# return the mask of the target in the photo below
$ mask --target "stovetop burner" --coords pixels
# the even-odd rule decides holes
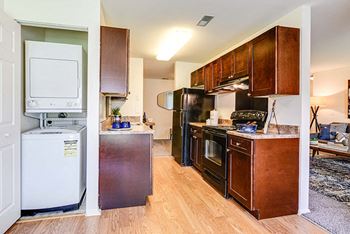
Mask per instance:
[[[232,125],[228,126],[218,125],[219,126],[208,125],[203,127],[205,128],[204,129],[212,130],[213,131],[217,131],[225,133],[228,131],[236,130],[236,127]]]

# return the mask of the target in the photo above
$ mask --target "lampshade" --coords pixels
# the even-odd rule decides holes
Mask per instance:
[[[310,105],[313,106],[318,106],[322,107],[325,106],[325,102],[324,97],[320,96],[312,96],[310,99]]]

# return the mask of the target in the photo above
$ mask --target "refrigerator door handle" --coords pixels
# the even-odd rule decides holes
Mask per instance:
[[[180,123],[179,123],[181,130],[183,127],[183,111],[180,111],[180,118],[179,119]]]
[[[180,101],[180,110],[182,110],[184,105],[183,104],[183,98],[184,94],[181,94]]]

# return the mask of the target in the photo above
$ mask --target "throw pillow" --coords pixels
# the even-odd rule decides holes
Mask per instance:
[[[346,123],[331,123],[330,126],[330,131],[333,132],[346,133],[346,131],[348,124]]]
[[[320,130],[319,139],[324,140],[330,140],[330,125],[328,124],[320,124]]]
[[[336,136],[335,143],[340,143],[344,145],[345,146],[349,145],[348,144],[349,138],[349,133],[342,133],[338,132]]]
[[[330,140],[333,141],[336,139],[337,132],[331,131],[330,134]]]

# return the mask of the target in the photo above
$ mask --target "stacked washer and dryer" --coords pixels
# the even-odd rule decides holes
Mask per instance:
[[[78,209],[83,199],[86,188],[86,130],[85,121],[66,118],[48,118],[53,113],[65,117],[73,113],[86,113],[86,80],[83,74],[83,53],[82,46],[76,45],[31,41],[25,41],[25,58],[26,72],[25,103],[26,115],[38,116],[40,123],[40,128],[35,129],[22,133],[22,215],[31,215],[42,212],[61,210],[66,211]]]

